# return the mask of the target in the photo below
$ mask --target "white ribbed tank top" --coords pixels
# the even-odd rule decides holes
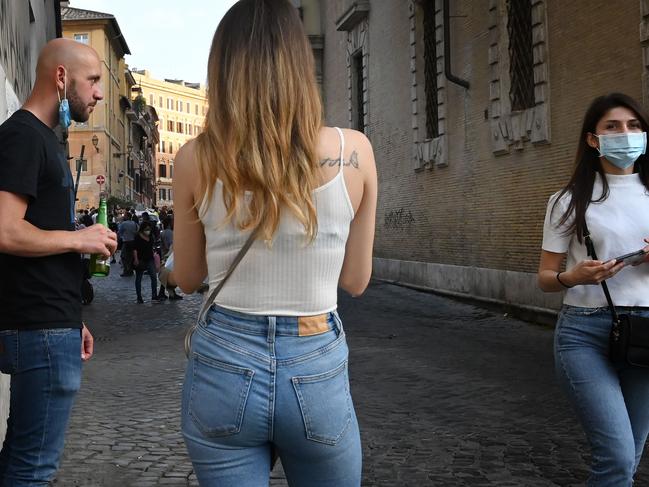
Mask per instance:
[[[313,242],[306,244],[304,226],[288,211],[283,212],[270,249],[263,241],[255,241],[215,299],[215,303],[222,307],[249,314],[283,316],[306,316],[320,314],[335,310],[337,306],[337,287],[344,257],[345,247],[354,213],[343,175],[344,135],[336,126],[341,143],[339,172],[332,180],[314,190],[314,196],[318,223],[317,234]],[[222,182],[217,179],[208,211],[201,211],[206,241],[206,254],[210,292],[218,285],[249,235],[239,230],[234,224],[222,225],[226,214],[222,191]]]

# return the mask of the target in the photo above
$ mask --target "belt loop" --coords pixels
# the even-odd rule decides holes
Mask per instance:
[[[338,335],[342,334],[343,331],[342,326],[342,322],[337,312],[337,310],[335,310],[331,312],[334,324],[335,324],[336,334]]]
[[[268,343],[272,343],[275,341],[276,329],[276,317],[274,316],[269,316],[268,319],[268,335],[267,339]]]

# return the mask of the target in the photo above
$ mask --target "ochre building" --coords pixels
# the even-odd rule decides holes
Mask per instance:
[[[192,83],[181,80],[156,80],[147,70],[133,70],[132,74],[146,103],[150,106],[155,108],[159,118],[158,126],[160,138],[157,148],[157,158],[155,166],[156,196],[157,206],[173,207],[173,194],[172,185],[175,154],[184,143],[195,137],[202,131],[204,120],[207,110],[206,93],[204,87],[197,83]]]

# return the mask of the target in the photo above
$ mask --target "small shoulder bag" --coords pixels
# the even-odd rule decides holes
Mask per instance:
[[[601,284],[612,315],[612,326],[609,338],[609,358],[613,363],[624,364],[640,367],[649,367],[649,318],[618,313],[612,300],[606,282],[602,280]],[[598,260],[590,234],[586,225],[583,234],[588,255],[594,260]]]
[[[208,311],[226,282],[234,271],[237,266],[243,258],[255,240],[259,229],[257,227],[248,238],[236,256],[229,268],[224,277],[214,290],[209,294],[203,302],[196,321],[186,332],[184,342],[185,353],[187,357],[189,357],[192,335],[196,329],[205,317]]]

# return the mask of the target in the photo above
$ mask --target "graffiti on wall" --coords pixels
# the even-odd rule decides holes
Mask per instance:
[[[388,230],[397,231],[403,231],[411,228],[415,222],[415,218],[410,210],[404,208],[401,208],[394,210],[384,212],[384,228]]]
[[[29,2],[16,2],[12,0],[0,0],[0,63],[4,69],[9,83],[13,91],[20,100],[25,100],[31,89],[31,64],[29,29],[24,27],[29,26]]]

